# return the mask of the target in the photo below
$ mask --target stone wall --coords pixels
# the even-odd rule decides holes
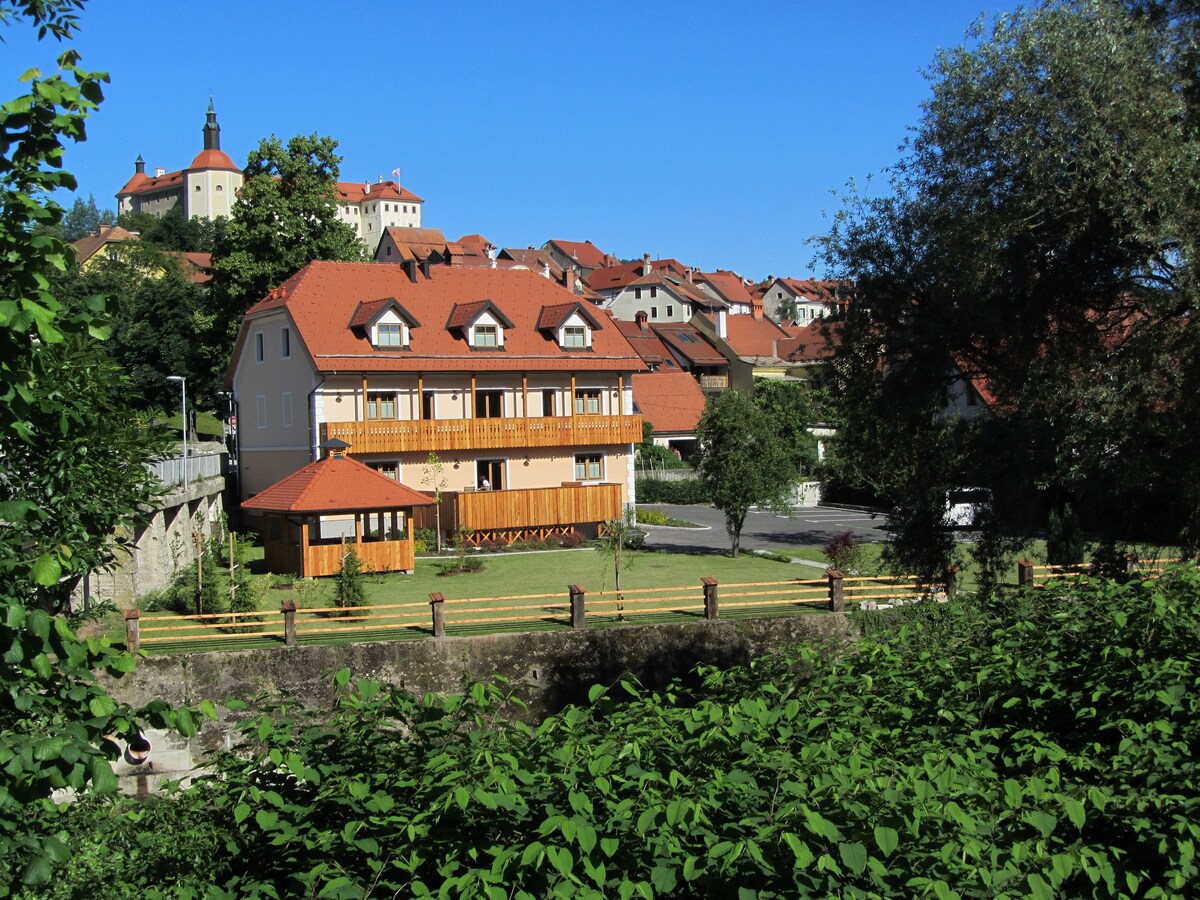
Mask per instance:
[[[464,683],[504,676],[529,706],[531,719],[541,718],[574,703],[585,703],[591,685],[615,683],[624,673],[632,673],[649,687],[660,688],[702,664],[724,667],[743,665],[781,647],[810,642],[844,642],[852,637],[844,614],[823,613],[799,616],[479,636],[158,656],[140,660],[137,672],[106,684],[113,696],[138,706],[160,698],[176,706],[210,699],[220,706],[229,699],[251,699],[261,694],[292,699],[314,709],[330,708],[334,695],[332,673],[348,667],[356,678],[369,678],[396,685],[415,694],[461,692]],[[121,772],[145,785],[148,777],[181,774],[216,750],[234,745],[236,723],[248,714],[221,710],[221,719],[205,725],[184,757],[174,743],[169,761],[152,755],[143,767]],[[151,744],[166,746],[169,736],[150,734]]]

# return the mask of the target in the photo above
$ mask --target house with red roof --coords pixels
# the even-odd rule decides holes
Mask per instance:
[[[647,368],[607,315],[554,282],[526,269],[455,267],[410,260],[397,264],[312,262],[248,311],[237,338],[228,375],[238,409],[238,450],[244,500],[320,458],[321,443],[334,438],[347,442],[349,456],[416,490],[432,490],[429,456],[436,453],[442,465],[443,526],[468,528],[475,541],[593,530],[634,502],[632,447],[642,439],[641,419],[634,410],[632,375]]]
[[[807,325],[816,319],[830,314],[848,302],[849,286],[846,282],[828,280],[781,278],[769,275],[767,281],[757,286],[755,292],[762,302],[764,314],[775,321],[790,324]]]
[[[702,290],[691,281],[692,270],[673,260],[652,261],[647,253],[641,262],[625,264],[594,271],[588,279],[588,286],[600,297],[596,302],[601,308],[611,311],[616,319],[634,322],[639,314],[644,314],[652,324],[668,322],[687,323],[698,311],[713,312],[728,309],[728,304],[712,294]]]
[[[649,373],[640,373],[633,376],[634,400],[644,420],[653,426],[652,439],[654,443],[680,451],[682,455],[689,455],[696,443],[695,431],[705,407],[706,397],[695,378],[685,372],[660,370]]]
[[[615,265],[620,261],[614,256],[602,251],[589,241],[579,242],[552,239],[546,242],[542,248],[559,268],[572,268],[586,280],[594,269]]]
[[[761,304],[761,300],[752,293],[746,280],[736,273],[728,270],[717,269],[714,273],[707,273],[696,271],[693,275],[693,282],[702,290],[727,303],[730,315],[748,315],[752,313],[756,304]]]
[[[337,215],[340,220],[350,225],[369,251],[374,253],[387,228],[421,228],[422,199],[392,180],[384,181],[381,176],[375,184],[368,182],[338,182],[336,186]]]

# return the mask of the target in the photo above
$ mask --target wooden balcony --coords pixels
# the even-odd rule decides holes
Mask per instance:
[[[546,536],[618,518],[622,515],[622,485],[613,483],[591,485],[567,485],[543,488],[469,492],[446,492],[442,494],[441,525],[445,533],[451,535],[461,527],[471,531],[473,544],[490,537],[503,537],[509,540]],[[417,527],[436,527],[433,507],[414,509],[414,522]]]
[[[350,454],[482,450],[513,448],[593,446],[639,443],[642,439],[642,417],[631,416],[594,416],[519,418],[406,420],[371,420],[363,422],[331,422],[322,424],[322,441],[337,437],[349,444]]]
[[[361,559],[366,570],[378,572],[411,571],[415,564],[414,549],[411,540],[366,541],[359,543],[350,541],[344,546],[339,542],[310,544],[302,548],[299,543],[265,542],[265,564],[269,572],[294,574],[301,577],[319,577],[339,574],[344,550],[352,547]]]

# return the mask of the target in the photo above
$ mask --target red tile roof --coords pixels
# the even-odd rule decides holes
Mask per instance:
[[[95,234],[90,234],[76,241],[71,245],[74,249],[76,261],[81,264],[89,259],[109,243],[118,243],[128,241],[140,241],[139,235],[116,225],[101,225]]]
[[[716,349],[709,342],[693,325],[684,323],[667,323],[651,326],[663,342],[694,365],[705,366],[717,366],[728,365],[728,359]],[[735,318],[749,318],[743,316]]]
[[[366,200],[397,200],[421,203],[422,199],[393,181],[390,180],[373,184],[360,182],[337,182],[336,189],[338,199],[343,202],[358,204]]]
[[[778,343],[779,356],[793,362],[818,362],[833,358],[834,352],[833,343],[841,327],[839,322],[823,322],[819,319],[806,326],[790,330],[794,336],[786,341],[782,340]]]
[[[225,170],[240,173],[242,170],[234,164],[233,160],[225,153],[218,149],[204,149],[193,160],[187,170]]]
[[[734,272],[719,269],[714,273],[696,273],[695,278],[697,282],[710,284],[719,294],[722,298],[731,303],[743,304],[748,306],[753,304],[753,298],[744,280]]]
[[[553,239],[547,242],[553,245],[565,255],[573,259],[582,266],[589,268],[598,268],[606,266],[613,258],[610,254],[606,254],[589,241],[577,242]]]
[[[432,499],[349,457],[330,456],[306,466],[244,502],[241,508],[277,512],[308,513],[342,513],[399,509],[434,504]]]
[[[631,262],[618,264],[595,270],[586,279],[589,286],[594,290],[603,290],[625,287],[643,276],[643,259]],[[687,268],[676,259],[650,260],[651,271],[668,272],[675,276],[682,278],[686,276]]]
[[[321,372],[578,370],[623,372],[644,370],[644,364],[616,328],[595,330],[590,350],[564,349],[536,328],[543,307],[555,307],[579,299],[556,284],[528,270],[432,266],[428,277],[418,271],[414,283],[402,266],[371,263],[312,262],[248,311],[233,356],[235,364],[253,318],[274,310],[286,309],[316,366]],[[366,336],[348,326],[359,304],[393,297],[425,325],[412,331],[408,351],[375,350]],[[449,327],[447,320],[456,306],[469,309],[490,299],[514,325],[506,329],[503,349],[484,353],[471,351],[460,332]]]
[[[159,191],[177,189],[184,181],[184,171],[179,171],[165,173],[160,176],[148,176],[143,173],[136,173],[117,194],[118,197],[128,194],[138,194],[153,193]]]
[[[740,357],[780,358],[778,344],[793,336],[769,319],[760,319],[747,315],[731,315],[726,317],[726,344]]]
[[[635,373],[632,380],[634,400],[645,420],[653,425],[654,433],[690,433],[694,432],[705,406],[705,396],[699,384],[692,375],[682,372]]]
[[[587,305],[579,301],[565,303],[557,306],[542,307],[536,327],[541,330],[559,328],[576,311],[593,329],[600,330],[603,326]]]

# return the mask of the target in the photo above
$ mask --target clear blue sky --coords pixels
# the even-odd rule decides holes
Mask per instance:
[[[756,279],[769,274],[803,276],[813,271],[807,238],[823,230],[843,185],[892,164],[908,127],[916,122],[929,85],[921,74],[939,47],[957,46],[977,14],[1013,5],[982,0],[826,2],[513,3],[279,2],[141,2],[94,0],[84,11],[78,47],[85,66],[112,74],[104,104],[89,126],[88,143],[68,150],[66,166],[103,209],[112,207],[140,152],[149,170],[183,168],[199,150],[210,90],[216,102],[224,148],[239,165],[262,136],[320,132],[339,140],[344,180],[387,178],[399,167],[403,185],[425,199],[424,222],[452,239],[477,231],[502,246],[540,245],[548,239],[589,240],[619,257],[670,256],[706,269],[729,268]],[[50,69],[58,48],[11,27],[1,30],[7,99],[16,95],[15,77],[31,65]]]

